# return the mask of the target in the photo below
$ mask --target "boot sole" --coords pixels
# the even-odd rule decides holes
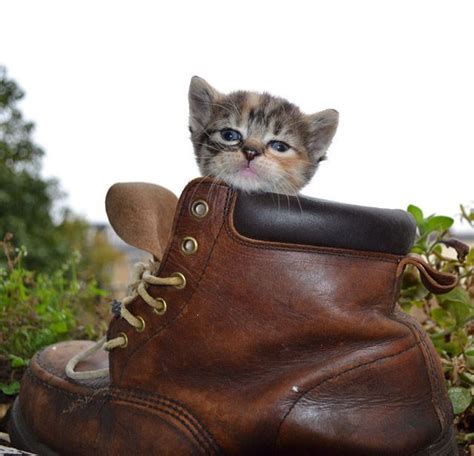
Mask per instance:
[[[59,456],[59,454],[50,449],[40,442],[39,442],[34,434],[29,428],[24,419],[20,409],[19,398],[16,398],[10,412],[10,419],[8,425],[8,430],[12,445],[16,448],[43,456]]]
[[[454,426],[450,426],[439,440],[427,448],[416,453],[414,456],[459,456],[458,448],[455,436]]]
[[[34,434],[27,425],[22,415],[19,404],[19,399],[17,398],[12,406],[8,428],[12,444],[17,448],[44,456],[59,456],[59,454],[39,442]],[[414,456],[458,456],[458,450],[453,427],[450,428],[439,441],[431,445],[427,448],[418,452]]]

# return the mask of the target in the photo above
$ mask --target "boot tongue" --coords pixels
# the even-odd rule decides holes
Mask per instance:
[[[120,238],[127,243],[152,254],[156,259],[161,260],[169,240],[178,199],[172,192],[160,186],[146,183],[117,183],[110,188],[106,196],[106,211],[111,225]]]

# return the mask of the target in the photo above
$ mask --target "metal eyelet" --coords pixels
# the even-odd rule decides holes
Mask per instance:
[[[176,272],[172,274],[172,277],[178,277],[181,279],[182,283],[178,285],[175,285],[175,288],[180,289],[184,289],[186,285],[186,280],[185,276],[181,273],[180,272]]]
[[[140,316],[136,316],[136,317],[140,322],[140,326],[134,328],[138,332],[143,332],[145,328],[145,323],[144,319]]]
[[[160,307],[154,307],[152,311],[158,315],[162,315],[166,312],[167,308],[167,304],[165,300],[162,298],[155,298],[155,299],[157,303]]]
[[[124,339],[124,343],[118,347],[120,348],[124,348],[128,346],[128,336],[123,332],[122,332],[118,334],[118,337],[122,337]]]
[[[209,211],[209,207],[208,203],[204,200],[199,199],[193,202],[190,208],[190,211],[192,215],[198,218],[203,218],[207,215]]]
[[[197,240],[193,237],[189,236],[185,236],[187,237],[184,237],[181,243],[181,252],[187,255],[194,254],[198,249],[198,244]]]

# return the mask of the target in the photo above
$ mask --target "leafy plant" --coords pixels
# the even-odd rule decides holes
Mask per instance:
[[[25,248],[15,249],[11,244],[12,236],[8,234],[0,244],[6,259],[6,268],[0,269],[0,390],[6,395],[16,394],[19,386],[18,381],[28,361],[34,353],[45,346],[62,340],[82,338],[96,338],[105,330],[107,309],[101,305],[106,292],[98,287],[95,280],[79,281],[77,274],[77,266],[80,259],[76,252],[62,267],[50,273],[35,273],[23,267],[23,260],[27,254]]]
[[[423,324],[440,356],[445,375],[449,396],[453,405],[459,441],[468,445],[474,441],[474,249],[468,249],[461,243],[450,237],[449,231],[454,221],[451,217],[432,215],[426,217],[420,208],[410,205],[407,210],[415,217],[417,225],[417,238],[412,252],[420,255],[437,270],[456,273],[460,279],[457,287],[450,292],[443,295],[433,295],[424,288],[415,270],[408,268],[403,276],[401,293],[399,303],[404,310],[414,316]],[[461,218],[473,227],[474,212],[461,205]]]

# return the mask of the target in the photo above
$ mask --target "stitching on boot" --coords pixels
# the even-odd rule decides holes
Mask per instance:
[[[404,325],[415,335],[419,341],[424,362],[428,372],[428,379],[431,390],[431,397],[434,411],[438,419],[441,430],[441,434],[439,436],[432,444],[435,445],[444,438],[449,430],[448,421],[443,409],[440,403],[439,398],[442,393],[438,380],[438,376],[433,363],[434,361],[429,348],[426,343],[425,338],[419,335],[418,331],[415,330],[416,327],[412,327],[409,321],[401,321],[405,318],[405,314],[394,313],[395,319],[398,314],[399,320]],[[425,448],[419,448],[415,454],[423,450]]]
[[[74,382],[71,382],[69,378],[65,375],[64,370],[60,369],[55,365],[48,361],[44,357],[44,352],[50,347],[46,347],[35,355],[36,361],[40,367],[48,372],[53,374],[59,378],[66,381],[71,384],[81,386],[88,388],[88,385],[79,384]]]
[[[32,381],[58,394],[71,398],[74,402],[71,406],[63,411],[63,413],[68,413],[73,411],[80,407],[93,402],[104,402],[109,398],[118,401],[122,401],[127,404],[138,405],[169,415],[181,423],[195,438],[201,448],[205,450],[212,449],[216,454],[221,452],[208,430],[192,415],[185,409],[178,405],[171,405],[170,402],[176,402],[162,396],[159,398],[150,398],[146,400],[134,396],[134,391],[128,391],[128,395],[117,394],[116,391],[108,389],[97,390],[89,396],[70,392],[50,384],[39,378],[29,369],[26,372]],[[192,416],[193,420],[187,418]]]
[[[58,387],[51,385],[38,377],[28,369],[28,374],[36,381],[49,388],[55,389],[57,391],[63,391],[68,394],[75,395],[79,398],[86,397],[86,398],[91,397],[99,391],[103,393],[106,391],[111,391],[114,395],[114,397],[119,397],[122,391],[126,393],[123,397],[131,397],[132,395],[137,397],[141,400],[148,401],[151,403],[161,403],[166,404],[178,412],[181,412],[185,417],[191,421],[195,421],[196,425],[202,428],[202,430],[210,436],[209,432],[203,426],[186,407],[182,402],[167,397],[156,393],[148,392],[144,390],[128,388],[123,389],[114,387],[106,388],[95,390],[87,385],[71,382],[67,377],[63,380],[68,381],[71,385],[89,388],[93,393],[89,396],[83,395],[79,393],[68,392]],[[47,362],[43,359],[38,359],[38,364],[47,371],[57,375],[61,380],[62,371],[58,369],[52,364]],[[43,350],[36,355],[40,358],[44,350]]]
[[[309,393],[317,389],[324,384],[335,379],[343,376],[356,370],[381,361],[396,357],[405,353],[417,347],[419,344],[417,341],[416,343],[396,353],[388,355],[369,361],[363,363],[345,370],[322,380],[317,384],[312,386],[304,391],[302,391],[298,398],[294,400],[292,404],[284,415],[279,424],[277,428],[276,436],[274,446],[274,451],[277,450],[281,429],[286,419],[290,414],[298,403]]]
[[[122,395],[115,397],[112,395],[110,400],[118,403],[122,402],[126,404],[133,404],[153,410],[157,410],[165,414],[170,416],[183,425],[191,434],[195,439],[201,448],[208,454],[220,453],[220,451],[211,438],[210,440],[207,434],[202,432],[203,429],[195,426],[187,420],[184,416],[169,409],[167,404],[155,404],[146,400],[141,400],[132,396],[127,397],[127,398]],[[209,453],[210,449],[213,452]]]
[[[427,451],[438,451],[432,454],[451,456],[449,455],[457,455],[457,446],[455,442],[455,438],[454,431],[449,427],[447,427],[445,432],[442,433],[440,437],[427,447],[418,450],[411,456],[425,456],[432,453],[427,453]],[[438,446],[442,443],[442,447]],[[445,451],[442,453],[439,451]]]
[[[168,409],[164,406],[163,408],[158,404],[154,404],[131,397],[127,398],[122,397],[114,398],[112,395],[110,402],[118,404],[122,403],[126,405],[136,405],[150,410],[157,411],[169,416],[178,422],[185,427],[192,436],[202,451],[203,449],[206,454],[208,452],[210,445],[206,439],[202,439],[201,433],[188,423],[186,419],[178,414]]]
[[[181,316],[183,311],[191,300],[193,296],[204,276],[213,253],[216,244],[222,230],[222,226],[224,223],[224,218],[222,218],[221,225],[218,230],[200,276],[196,282],[196,286],[189,297],[179,310],[177,315],[158,331],[143,342],[144,344],[150,341],[154,337],[159,335],[162,331],[167,329],[177,319]],[[149,408],[155,409],[174,417],[176,419],[181,422],[180,416],[163,408],[168,407],[179,412],[178,408],[183,406],[178,403],[178,407],[174,407],[160,399],[155,400],[158,404],[151,401],[146,402],[142,399],[138,399],[136,404],[145,405]],[[84,396],[78,393],[72,393],[49,384],[40,379],[33,373],[28,371],[30,377],[36,382],[47,388],[75,399],[84,403]],[[193,416],[193,425],[197,427],[199,431],[205,435],[206,444],[216,452],[221,452],[221,451],[205,427]],[[62,378],[61,374],[56,367],[44,359],[42,351],[37,355],[40,366]],[[182,204],[177,220],[181,219],[185,210],[185,204]],[[228,204],[231,189],[220,185],[218,186],[227,189],[226,204]],[[192,415],[186,412],[182,414],[184,420],[189,419]],[[166,252],[166,258],[164,258],[163,265],[167,260],[170,252]],[[106,390],[99,390],[103,398]],[[210,187],[209,183],[203,183],[203,187]],[[96,390],[94,400],[99,399]],[[189,198],[187,193],[183,202]],[[88,388],[88,385],[77,385],[83,387]],[[170,398],[166,400],[171,402]],[[174,226],[173,232],[176,230]]]
[[[235,229],[231,215],[230,206],[235,207],[236,198],[234,197],[231,203],[225,209],[225,225],[226,231],[230,238],[242,245],[257,249],[268,250],[291,251],[297,251],[309,253],[316,253],[335,256],[354,258],[362,258],[392,263],[398,263],[403,256],[392,254],[386,254],[375,252],[369,255],[369,252],[361,253],[355,250],[334,248],[330,247],[314,246],[308,246],[296,244],[286,245],[288,244],[271,241],[265,241],[257,240],[243,236]],[[259,245],[264,242],[269,245]]]
[[[134,349],[129,352],[126,362],[124,363],[122,373],[119,380],[120,382],[122,379],[128,364],[134,354],[145,345],[149,343],[153,339],[161,335],[166,330],[173,325],[176,320],[182,316],[184,310],[191,301],[194,295],[198,289],[201,282],[204,277],[213,254],[216,245],[221,233],[224,220],[222,220],[221,225],[218,230],[213,243],[211,247],[207,258],[202,269],[201,275],[199,277],[196,282],[193,290],[187,300],[182,304],[174,318],[171,319],[164,325],[146,339]],[[181,207],[177,220],[181,219],[183,213],[186,209],[184,203]],[[168,255],[163,261],[164,266],[168,260]],[[183,200],[183,202],[188,199],[187,193]],[[226,187],[223,188],[226,188],[229,194],[230,189]],[[211,186],[206,183],[202,185]],[[173,235],[175,231],[173,227]],[[172,245],[172,240],[169,244]]]
[[[183,418],[193,422],[195,426],[203,432],[211,443],[211,445],[215,445],[213,438],[209,432],[192,413],[188,411],[184,405],[178,401],[153,393],[143,392],[139,390],[111,388],[95,390],[91,390],[92,394],[89,395],[69,392],[59,387],[54,386],[39,378],[28,368],[27,372],[32,380],[45,387],[56,392],[75,398],[75,403],[70,406],[65,412],[71,412],[78,408],[82,408],[94,399],[100,399],[100,396],[107,396],[110,390],[115,398],[120,398],[120,392],[123,391],[128,394],[123,395],[123,398],[133,398],[133,395],[138,396],[138,400],[152,404],[161,405],[168,407],[183,415]],[[43,360],[41,367],[48,365],[53,366]],[[85,385],[77,385],[79,386],[89,388]],[[53,372],[58,370],[52,369]],[[146,400],[143,395],[147,396]],[[76,385],[76,383],[70,383]],[[215,446],[215,449],[219,447]]]
[[[434,360],[432,356],[431,351],[427,345],[425,338],[418,333],[417,328],[413,323],[407,320],[403,321],[406,317],[405,315],[399,312],[394,312],[394,316],[396,320],[405,325],[417,339],[421,347],[421,351],[425,365],[429,374],[427,374],[431,390],[431,397],[434,411],[438,419],[441,431],[440,436],[432,443],[435,445],[444,438],[449,430],[448,420],[439,398],[445,392],[440,385],[437,373],[434,367]],[[422,451],[424,448],[420,448],[417,452]]]
[[[148,392],[137,388],[133,389],[128,389],[112,388],[113,393],[118,397],[122,395],[123,392],[145,402],[166,404],[167,407],[174,409],[177,413],[181,413],[185,418],[194,423],[195,426],[200,429],[202,433],[206,434],[210,443],[215,446],[216,452],[218,449],[211,434],[189,409],[181,402],[162,395]]]
[[[433,442],[433,446],[443,439],[449,431],[449,420],[447,414],[440,400],[441,395],[444,394],[444,389],[434,365],[435,361],[431,350],[427,344],[425,334],[421,332],[416,323],[410,320],[408,316],[398,309],[397,303],[400,291],[400,284],[403,276],[394,277],[392,291],[394,304],[391,310],[391,314],[394,320],[399,322],[409,329],[409,330],[421,346],[421,352],[428,371],[428,379],[431,390],[431,396],[434,410],[437,416],[442,431],[440,437]]]
[[[66,391],[56,386],[52,385],[41,379],[36,376],[31,370],[32,369],[27,369],[25,373],[25,375],[29,377],[32,381],[45,387],[48,389],[52,390],[66,396],[68,396],[72,398],[82,398],[83,396],[82,394],[70,392],[71,391]]]

